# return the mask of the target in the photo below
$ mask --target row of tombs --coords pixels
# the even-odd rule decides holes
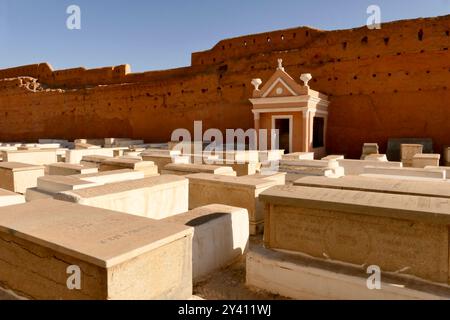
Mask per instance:
[[[246,258],[246,286],[295,299],[445,299],[450,297],[449,263],[450,185],[447,177],[450,167],[441,167],[437,155],[423,153],[421,144],[402,144],[400,152],[401,161],[388,161],[375,144],[364,144],[361,160],[346,159],[338,154],[314,161],[314,154],[303,152],[285,154],[283,150],[255,151],[251,150],[203,152],[204,145],[173,142],[147,145],[141,140],[107,138],[103,139],[80,139],[74,142],[62,140],[42,140],[35,144],[1,143],[0,182],[0,281],[2,290],[21,298],[36,299],[192,299],[194,285],[242,258]],[[368,285],[368,269],[371,265],[381,269],[381,286],[374,288]],[[74,268],[80,271],[79,286],[70,287],[68,271]]]

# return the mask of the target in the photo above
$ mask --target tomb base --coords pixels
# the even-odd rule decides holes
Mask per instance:
[[[289,298],[301,300],[410,300],[418,299],[423,300],[431,300],[450,299],[450,288],[448,287],[409,278],[402,279],[394,275],[381,273],[381,289],[369,289],[367,285],[368,274],[360,267],[325,261],[320,261],[306,256],[272,250],[261,247],[254,247],[247,255],[247,285]]]

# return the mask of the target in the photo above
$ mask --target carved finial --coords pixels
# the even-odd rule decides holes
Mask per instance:
[[[259,91],[259,87],[262,83],[262,80],[258,78],[257,79],[253,79],[251,83],[252,83],[252,84],[255,88],[256,91]]]
[[[300,79],[304,82],[304,86],[306,87],[310,87],[309,86],[308,84],[311,79],[312,79],[312,75],[308,73],[307,73],[300,75]]]
[[[285,71],[284,70],[283,63],[283,59],[278,59],[278,69]]]

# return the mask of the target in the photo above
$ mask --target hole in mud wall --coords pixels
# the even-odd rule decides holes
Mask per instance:
[[[421,28],[418,33],[418,40],[421,41],[423,40],[424,34],[423,30]]]
[[[306,37],[310,36],[309,35],[309,31],[306,31],[305,34]]]
[[[281,39],[283,42],[285,38],[284,35],[281,35]]]
[[[450,30],[448,30],[445,32],[446,36],[450,36]]]
[[[347,42],[343,42],[342,44],[342,48],[345,50],[347,47]]]
[[[385,37],[384,40],[384,44],[387,45],[389,44],[390,38],[389,37]]]
[[[269,36],[267,39],[268,44],[269,43],[271,42],[271,38]]]
[[[362,38],[361,41],[362,44],[368,44],[368,37],[366,36]]]
[[[297,34],[295,33],[293,33],[293,39],[295,39]]]

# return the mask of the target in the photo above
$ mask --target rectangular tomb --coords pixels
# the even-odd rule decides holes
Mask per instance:
[[[14,162],[0,162],[0,188],[19,193],[24,194],[28,188],[32,188],[37,186],[37,178],[44,176],[44,171],[45,171],[43,166]]]
[[[247,254],[246,267],[246,284],[251,287],[255,287],[281,296],[299,300],[448,300],[450,296],[450,287],[418,279],[402,277],[392,273],[387,273],[382,271],[381,278],[382,283],[380,288],[376,290],[370,290],[367,284],[368,278],[367,266],[356,266],[318,259],[296,253],[284,252],[268,249],[261,246],[252,246],[251,251]]]
[[[426,170],[421,168],[385,168],[368,166],[364,168],[364,174],[372,174],[394,176],[398,176],[399,178],[404,177],[411,177],[435,179],[444,180],[446,179],[446,171],[441,169],[433,169],[435,170],[430,169]]]
[[[80,164],[86,166],[91,166],[99,168],[102,162],[106,160],[115,159],[111,156],[91,155],[89,156],[83,156],[81,160]]]
[[[292,186],[289,187],[275,187],[262,193],[259,198],[266,204],[266,212],[264,241],[267,248],[280,249],[306,254],[318,258],[344,262],[356,265],[377,265],[385,272],[395,272],[406,275],[411,275],[434,282],[449,284],[449,243],[450,199],[368,192]]]
[[[190,157],[188,156],[170,155],[166,154],[150,153],[142,153],[142,159],[145,161],[150,161],[154,163],[158,168],[158,172],[161,173],[164,167],[169,164],[173,163],[178,164],[189,164],[190,162]]]
[[[163,174],[186,175],[198,173],[205,173],[225,175],[232,176],[236,176],[236,173],[231,167],[223,166],[207,165],[197,164],[169,164],[164,167],[161,173]]]
[[[24,196],[8,190],[2,189],[0,189],[0,207],[10,206],[13,205],[25,203],[25,199]]]
[[[98,168],[90,166],[85,166],[76,164],[64,163],[57,163],[53,164],[47,165],[48,173],[48,175],[55,175],[66,176],[80,174],[89,174],[96,173],[98,172]]]
[[[296,186],[326,188],[361,191],[411,195],[432,197],[449,198],[450,200],[450,184],[445,181],[438,181],[434,182],[426,181],[419,181],[396,179],[378,179],[370,177],[358,176],[346,176],[336,179],[330,179],[322,177],[305,177],[295,181],[294,184]]]
[[[440,154],[415,154],[412,160],[412,166],[415,168],[424,168],[427,166],[439,166],[440,160]]]
[[[99,149],[87,149],[71,150],[67,150],[66,153],[66,161],[67,163],[78,164],[82,161],[83,157],[88,156],[99,156],[114,157],[115,155],[115,149],[111,148],[103,148]]]
[[[39,200],[34,202],[0,209],[0,280],[2,286],[12,290],[27,298],[43,300],[106,300],[189,299],[192,294],[192,262],[191,257],[192,229],[184,226],[133,216],[96,208],[89,208],[75,204],[52,200]],[[77,274],[80,284],[80,289],[70,290],[68,284],[74,285]]]
[[[401,156],[401,160],[404,166],[407,167],[412,167],[413,163],[413,159],[416,154],[422,154],[423,152],[423,145],[421,144],[401,144],[400,148]]]
[[[158,167],[151,161],[143,161],[138,159],[120,158],[116,158],[114,159],[108,159],[101,162],[99,169],[100,172],[126,169],[130,169],[143,172],[146,177],[158,175]]]
[[[248,210],[249,214],[250,234],[255,235],[263,230],[264,222],[264,216],[263,207],[258,198],[260,193],[278,184],[276,181],[266,180],[247,177],[234,177],[200,173],[186,176],[189,180],[189,208],[192,209],[211,204],[221,204],[244,208]]]
[[[27,150],[9,151],[2,151],[2,157],[4,162],[17,162],[30,164],[37,165],[43,165],[55,163],[57,162],[57,158],[56,149],[47,149],[43,150],[33,150],[25,151]]]
[[[188,180],[179,176],[165,175],[163,176],[148,177],[143,179],[113,183],[105,185],[58,193],[55,197],[57,199],[95,207],[113,210],[125,213],[156,219],[162,219],[174,215],[188,211]]]
[[[246,209],[217,204],[213,204],[206,206],[197,208],[185,213],[177,215],[167,218],[161,221],[185,225],[194,228],[194,233],[192,250],[193,268],[193,278],[194,282],[200,281],[212,273],[231,264],[244,255],[247,251],[249,244],[249,234],[248,213]]]

